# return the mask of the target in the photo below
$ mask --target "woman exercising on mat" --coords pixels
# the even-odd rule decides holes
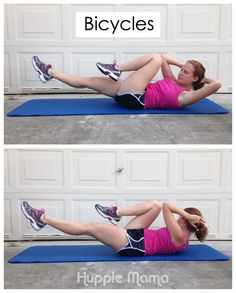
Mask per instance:
[[[137,256],[161,254],[166,253],[171,254],[180,252],[188,246],[190,236],[193,232],[199,241],[204,241],[207,235],[208,231],[205,225],[205,221],[200,211],[195,208],[187,208],[183,210],[168,202],[162,204],[158,201],[153,200],[141,203],[130,207],[118,209],[117,207],[106,207],[96,204],[95,207],[99,214],[106,218],[115,225],[105,224],[100,224],[92,222],[88,223],[78,223],[54,218],[46,214],[44,210],[38,210],[33,208],[26,202],[22,202],[21,207],[25,216],[30,222],[32,227],[38,231],[46,225],[51,226],[67,234],[76,235],[88,235],[105,244],[111,246],[120,256]],[[159,215],[162,209],[166,227],[158,229],[149,229],[149,227]],[[135,216],[124,228],[115,226],[123,216]],[[173,214],[178,214],[179,217],[177,221]]]
[[[205,69],[200,62],[193,60],[188,60],[185,64],[169,55],[163,54],[152,53],[137,58],[125,64],[108,64],[96,63],[98,69],[107,77],[86,77],[69,75],[54,70],[50,64],[45,64],[36,56],[32,57],[32,62],[35,69],[38,72],[40,80],[44,83],[54,78],[63,82],[70,86],[77,88],[82,88],[86,87],[96,91],[107,96],[112,97],[120,104],[127,108],[136,109],[161,108],[180,108],[194,103],[216,92],[221,86],[219,81],[205,77]],[[161,69],[164,78],[154,83],[150,83],[159,70]],[[181,69],[176,79],[169,65],[175,65]],[[121,72],[134,71],[125,79],[120,79]]]

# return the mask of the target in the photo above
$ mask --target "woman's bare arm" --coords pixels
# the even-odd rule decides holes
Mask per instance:
[[[182,217],[189,222],[192,226],[196,228],[195,224],[198,223],[205,224],[205,219],[202,217],[198,215],[190,214],[185,211],[182,209],[169,202],[165,202],[162,206],[164,218],[167,227],[171,235],[173,243],[180,246],[184,243],[185,237],[184,233],[174,216],[173,214],[177,214]]]
[[[175,78],[175,77],[171,69],[170,65],[174,65],[178,67],[182,67],[184,63],[183,63],[175,58],[171,56],[166,54],[161,54],[163,61],[161,68],[163,77],[165,78],[168,77]]]
[[[164,58],[169,65],[174,65],[180,68],[185,64],[186,63],[184,63],[176,58],[167,54],[162,54],[161,56]]]
[[[179,224],[175,218],[173,214],[177,214],[185,218],[186,219],[188,218],[190,214],[189,214],[183,210],[177,207],[173,204],[169,202],[164,202],[162,206],[163,214],[165,222],[169,232],[170,232],[173,243],[179,246],[180,246],[184,243],[185,239],[185,236],[183,231]]]
[[[180,96],[180,102],[182,106],[186,106],[187,105],[192,104],[212,94],[217,92],[217,90],[221,87],[221,83],[219,81],[209,78],[205,77],[202,81],[206,84],[200,89],[193,91],[188,92],[186,91],[182,92]]]

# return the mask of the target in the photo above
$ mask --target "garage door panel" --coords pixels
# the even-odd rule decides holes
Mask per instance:
[[[12,214],[11,204],[11,200],[9,199],[5,199],[4,202],[4,233],[6,238],[10,238],[14,233],[13,234],[12,219],[15,217]]]
[[[225,54],[225,58],[224,62],[223,62],[226,69],[225,72],[225,82],[227,86],[228,89],[232,91],[232,52],[226,52]]]
[[[132,187],[157,187],[157,186],[162,188],[167,187],[168,183],[168,172],[167,174],[169,159],[168,152],[159,153],[152,153],[148,154],[138,153],[131,153],[126,155],[126,169],[125,167],[126,186],[127,188]]]
[[[194,153],[196,152],[179,152],[177,156],[177,181],[176,183],[177,187],[188,188],[188,187],[193,188],[193,187],[198,188],[204,188],[206,189],[211,188],[220,188],[221,183],[220,179],[222,166],[221,163],[222,163],[221,159],[222,157],[221,152],[203,153],[205,152]]]
[[[73,166],[72,168],[73,188],[77,188],[86,187],[95,189],[99,187],[116,187],[116,153],[101,153],[98,157],[96,153],[88,152],[89,153],[72,152],[72,162]]]
[[[62,157],[62,153],[59,151],[48,152],[42,151],[43,152],[37,151],[21,151],[17,153],[17,160],[16,164],[17,172],[17,184],[18,188],[33,187],[37,188],[54,187],[63,187],[63,180]]]
[[[9,185],[9,180],[10,176],[9,171],[9,152],[5,150],[4,153],[4,185],[6,189]]]
[[[231,41],[232,39],[232,6],[230,5],[226,5],[222,7],[222,22],[225,22],[226,24],[226,26],[225,30],[222,30],[222,34],[225,34],[225,37],[226,39]]]
[[[225,210],[226,216],[225,223],[222,224],[224,224],[224,228],[227,235],[229,239],[232,239],[232,199],[228,199],[226,202],[226,212]]]
[[[17,38],[20,40],[28,39],[45,40],[51,40],[53,39],[58,40],[62,40],[62,14],[61,10],[62,6],[60,5],[17,5],[16,11],[17,15]]]
[[[200,39],[198,40],[207,39],[219,39],[219,22],[220,18],[219,17],[220,9],[219,5],[177,5],[177,18],[176,29],[177,27],[176,39],[180,40],[185,39]]]
[[[9,38],[9,34],[8,19],[8,15],[7,17],[8,10],[8,6],[4,6],[4,38],[6,42]]]
[[[4,56],[4,87],[5,91],[9,91],[11,87],[11,83],[10,78],[12,75],[10,69],[10,55],[9,53],[5,53]]]

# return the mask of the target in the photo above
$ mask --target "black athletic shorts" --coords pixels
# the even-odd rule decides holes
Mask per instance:
[[[116,95],[114,98],[118,103],[127,108],[132,109],[136,109],[140,110],[144,109],[144,100],[145,92],[141,93],[127,93],[120,95]]]
[[[117,255],[118,254],[121,256],[144,256],[145,254],[144,234],[144,229],[127,229],[127,234],[126,232],[128,239],[128,243],[124,247],[117,251]]]

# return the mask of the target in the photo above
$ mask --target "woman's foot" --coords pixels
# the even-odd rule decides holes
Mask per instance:
[[[96,63],[96,65],[101,72],[105,75],[107,75],[112,79],[116,81],[118,80],[121,74],[121,72],[118,68],[115,60],[113,63],[114,64],[106,64],[100,63]]]
[[[23,213],[28,220],[30,220],[30,223],[33,228],[37,231],[41,230],[46,224],[44,223],[42,219],[43,219],[45,213],[44,209],[38,210],[31,207],[28,203],[28,202],[22,202],[21,204],[21,208]]]
[[[46,83],[48,81],[52,79],[52,75],[51,77],[48,70],[52,68],[51,64],[46,64],[39,60],[40,59],[36,56],[33,56],[32,59],[32,63],[35,70],[39,73],[38,76],[40,80],[42,83]]]
[[[121,217],[117,215],[117,208],[116,206],[108,207],[104,207],[98,204],[96,204],[95,207],[98,213],[105,218],[107,218],[112,224],[117,225],[121,219]]]

